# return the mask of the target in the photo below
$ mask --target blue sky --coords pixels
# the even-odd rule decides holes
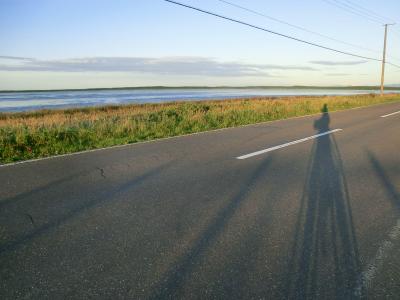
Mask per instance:
[[[171,86],[200,85],[373,85],[380,83],[380,64],[338,54],[298,43],[173,5],[161,0],[0,0],[0,89],[43,89],[163,85]],[[249,12],[244,11],[215,0],[181,0],[181,2],[242,20],[259,26],[342,50],[380,59],[383,43],[383,27],[379,24],[350,13],[331,4],[334,0],[307,0],[301,1],[287,0],[273,1],[251,0],[229,0],[234,3],[325,35],[369,49],[364,50],[307,33]],[[400,0],[352,0],[350,1],[400,23]],[[389,29],[388,60],[400,65],[400,24]],[[387,66],[386,83],[400,83],[400,69]],[[339,1],[349,4],[346,0]]]

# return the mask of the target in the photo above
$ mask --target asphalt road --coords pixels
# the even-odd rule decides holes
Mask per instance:
[[[400,112],[384,118],[380,117],[400,110],[400,103],[396,103],[223,130],[80,154],[0,167],[0,299],[307,299],[399,298],[400,288]],[[262,154],[236,159],[266,148]],[[301,140],[316,135],[313,139]]]

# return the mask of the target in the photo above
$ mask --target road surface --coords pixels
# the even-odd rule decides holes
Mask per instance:
[[[285,120],[211,132],[0,167],[0,299],[313,299],[399,298],[400,292],[400,153],[400,102],[365,108]]]

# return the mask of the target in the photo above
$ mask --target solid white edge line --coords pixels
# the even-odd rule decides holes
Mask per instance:
[[[394,112],[386,115],[381,116],[381,118],[385,118],[396,114],[400,114],[400,111],[396,111],[398,112]]]
[[[358,279],[358,282],[354,291],[354,295],[358,298],[366,296],[362,293],[367,291],[370,287],[379,270],[383,266],[384,262],[388,257],[389,253],[394,249],[395,245],[400,238],[400,219],[398,219],[397,222],[388,235],[388,239],[384,240],[378,249],[375,256],[366,268],[360,275]]]
[[[290,142],[276,146],[258,151],[244,155],[237,157],[237,159],[241,160],[256,156],[262,154],[269,152],[286,147],[296,144],[300,143],[313,139],[330,134],[337,132],[342,131],[342,129],[336,129],[329,131],[315,135],[301,139]]]

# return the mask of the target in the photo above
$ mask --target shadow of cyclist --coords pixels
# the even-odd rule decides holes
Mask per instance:
[[[329,134],[320,137],[315,140],[309,162],[307,177],[301,201],[301,207],[298,217],[289,269],[287,288],[287,298],[294,299],[334,298],[341,299],[357,298],[354,292],[360,267],[356,238],[355,236],[348,190],[339,150],[333,135]],[[330,117],[326,103],[322,109],[323,115],[313,124],[319,135],[320,134],[330,131]]]

